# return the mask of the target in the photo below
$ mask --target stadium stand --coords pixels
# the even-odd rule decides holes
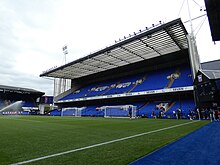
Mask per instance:
[[[126,92],[130,93],[134,92],[138,92],[150,90],[154,90],[168,88],[172,88],[188,86],[192,86],[193,82],[190,70],[188,66],[179,66],[180,69],[178,71],[179,76],[174,78],[174,80],[170,87],[166,87],[170,80],[166,77],[170,77],[175,73],[176,68],[174,67],[157,71],[153,71],[153,72],[136,75],[115,80],[110,82],[98,84],[94,84],[83,88],[79,91],[83,91],[79,96],[77,92],[72,93],[59,100],[65,100],[77,98],[82,97],[88,97],[105,95],[118,94]],[[193,100],[183,100],[181,101],[167,101],[170,106],[166,112],[163,111],[163,116],[160,116],[162,118],[177,118],[173,114],[173,112],[180,108],[182,111],[182,118],[186,118],[190,110],[195,108],[195,104]],[[152,118],[152,112],[153,110],[158,118],[161,111],[156,109],[157,102],[145,102],[139,103],[131,102],[130,104],[137,106],[137,116],[144,117]],[[97,106],[87,106],[82,112],[82,116],[104,116],[104,112],[97,110]],[[125,114],[119,114],[121,113],[125,113],[118,108],[118,114],[116,112],[115,116],[125,116]],[[89,94],[85,96],[87,92],[91,92]],[[120,82],[117,84],[114,82]],[[134,90],[128,90],[132,88]],[[117,108],[114,108],[115,112]],[[99,90],[94,90],[98,88]],[[112,88],[109,90],[107,89]],[[104,92],[107,91],[109,92]]]
[[[122,81],[117,81],[120,83],[115,84],[115,86],[110,90],[106,93],[105,94],[105,95],[112,94],[118,94],[122,93],[129,92],[129,91],[137,82],[139,80],[143,78],[143,75],[135,75],[131,77],[126,77],[121,80]]]
[[[218,65],[219,69],[218,71],[217,68],[216,68],[212,70],[199,70],[196,76],[196,78],[194,82],[195,88],[196,97],[196,101],[198,106],[201,111],[204,111],[204,109],[213,109],[217,112],[220,111],[220,91],[219,87],[220,73],[220,65]],[[218,63],[220,64],[220,62],[218,59]],[[216,65],[213,66],[216,67]],[[216,60],[215,63],[217,62]]]
[[[73,99],[77,98],[86,97],[89,92],[92,88],[95,88],[95,84],[93,85],[91,85],[77,90],[62,98],[59,100],[66,100]]]
[[[36,103],[33,101],[27,100],[23,102],[23,107],[36,107]]]
[[[131,91],[135,92],[151,90],[161,89],[165,88],[167,83],[168,83],[167,76],[171,74],[174,70],[172,69],[167,69],[165,70],[161,70],[155,71],[151,73],[148,73],[146,76],[145,80],[135,88]]]
[[[173,68],[164,69],[142,74],[140,75],[136,75],[128,77],[121,78],[121,80],[117,79],[110,82],[99,84],[95,84],[79,89],[72,93],[60,99],[61,100],[67,100],[79,98],[106,95],[119,94],[126,93],[137,92],[160,89],[177,87],[192,86],[193,84],[192,76],[191,75],[190,68],[186,66],[182,66],[181,70],[179,72],[179,76],[175,78],[174,79],[173,84],[172,82],[171,87],[167,87],[168,82],[169,84],[169,79],[166,77],[171,77],[175,73],[175,69]]]
[[[220,60],[216,60],[212,61],[201,63],[201,69],[204,70],[214,70],[219,71],[220,70],[220,66],[219,63],[220,65]]]
[[[147,102],[134,102],[130,103],[135,107],[136,107],[135,112],[137,117],[149,118],[153,118],[154,116],[152,116],[152,112],[153,110],[156,118],[176,118],[177,110],[181,108],[181,116],[179,116],[183,119],[188,119],[189,112],[195,109],[195,104],[193,100],[191,99],[183,99],[185,100],[177,101],[170,101],[162,102],[162,103],[157,101]],[[104,117],[105,115],[105,110],[100,108],[103,106],[112,107],[111,110],[109,110],[107,115],[110,115],[111,112],[111,117],[128,117],[128,110],[123,110],[122,107],[127,105],[129,104],[119,105],[107,104],[109,105],[95,105],[84,107],[73,107],[72,109],[76,108],[81,109],[80,116],[95,117]],[[63,112],[63,116],[75,116],[75,112],[73,112],[70,107],[69,109]],[[51,113],[49,114],[53,116],[61,115],[61,112],[57,110],[49,112]],[[167,107],[163,109],[162,106],[158,107],[158,105],[167,105]]]
[[[1,111],[4,107],[4,111],[2,111],[3,114],[15,114],[14,111],[17,114],[25,115],[30,114],[38,114],[38,111],[37,98],[40,98],[44,93],[39,91],[27,88],[15,87],[10,86],[0,85],[0,113],[2,112]],[[13,113],[11,113],[12,111],[13,111]],[[19,103],[19,107],[18,105]]]
[[[110,89],[114,86],[113,85],[117,83],[117,79],[116,81],[104,82],[98,84],[94,84],[94,87],[91,87],[88,92],[86,96],[86,97],[97,96],[103,95],[110,90],[112,90]]]
[[[0,109],[2,109],[5,105],[5,101],[1,99],[0,100]]]
[[[188,86],[192,86],[193,83],[192,74],[190,70],[190,67],[184,66],[182,66],[178,72],[179,73],[179,77],[178,78],[174,78],[174,81],[172,85],[170,86],[173,87],[177,87]]]
[[[115,111],[115,116],[127,116],[127,112],[123,111],[120,106],[132,105],[136,107],[136,115],[140,117],[145,117],[152,118],[152,111],[158,118],[175,118],[173,111],[177,113],[180,109],[181,117],[186,118],[191,109],[195,109],[195,105],[193,93],[193,81],[195,74],[196,67],[191,64],[197,64],[196,58],[189,55],[190,52],[188,46],[189,44],[187,38],[188,34],[180,19],[178,19],[168,23],[159,25],[141,32],[124,40],[77,60],[45,72],[40,75],[41,77],[45,76],[50,77],[71,79],[72,89],[55,97],[55,103],[60,109],[68,107],[76,107],[80,108],[85,107],[81,112],[81,116],[105,116],[103,110],[98,109],[101,107],[116,106],[111,109]],[[194,59],[193,63],[189,62]]]

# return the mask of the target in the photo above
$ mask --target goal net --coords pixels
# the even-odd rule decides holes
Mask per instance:
[[[76,107],[70,107],[66,108],[62,108],[61,115],[62,116],[70,116],[81,117],[81,112],[84,108],[85,110],[85,107],[80,108]]]
[[[101,110],[104,111],[104,117],[125,117],[136,118],[136,106],[130,105],[119,105],[115,106],[103,106],[102,105]]]

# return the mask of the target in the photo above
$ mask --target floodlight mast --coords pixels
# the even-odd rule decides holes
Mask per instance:
[[[66,55],[68,54],[67,45],[64,45],[63,47],[64,61],[64,66],[66,63]],[[66,88],[66,80],[67,79],[63,78],[63,92],[65,92]]]
[[[189,17],[191,30],[191,35],[194,36],[193,33],[193,28],[191,14],[190,12],[189,1],[187,0],[187,4]]]
[[[187,35],[188,44],[189,48],[189,55],[191,64],[192,72],[192,78],[195,79],[196,74],[201,67],[200,64],[200,60],[197,48],[196,41],[194,34],[192,21],[190,9],[189,2],[189,0],[187,0],[187,5],[188,9],[189,19],[191,29],[191,33]]]
[[[188,45],[189,49],[188,47],[190,61],[191,65],[192,75],[193,81],[196,77],[196,75],[199,69],[201,69],[200,59],[199,56],[197,48],[196,41],[194,34],[192,20],[190,10],[189,4],[189,0],[187,0],[188,11],[190,24],[191,29],[191,33],[187,35]],[[195,92],[193,92],[194,100],[196,100],[196,97]]]
[[[67,45],[64,45],[63,47],[64,59],[64,66],[66,63],[66,55],[68,54]]]
[[[65,69],[62,73],[61,77],[57,78],[54,79],[55,83],[54,81],[54,97],[55,97],[66,91],[70,89],[71,85],[70,86],[71,81],[70,79],[66,79],[65,76]],[[67,63],[67,59],[66,56],[68,53],[67,45],[65,45],[62,47],[62,51],[64,56],[62,56],[63,58],[62,57],[63,61],[62,59],[62,65],[65,65]]]

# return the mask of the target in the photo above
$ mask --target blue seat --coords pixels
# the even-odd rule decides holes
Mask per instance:
[[[50,116],[61,116],[61,111],[57,109],[53,110],[48,113]]]
[[[167,78],[171,75],[177,71],[177,67],[173,67],[165,69],[162,69],[158,70],[131,76],[128,76],[118,79],[96,83],[86,86],[67,95],[60,99],[61,100],[67,100],[81,98],[99,96],[106,95],[119,94],[131,92],[137,92],[163,89],[168,87],[172,88],[177,87],[192,86],[193,83],[191,75],[190,67],[188,66],[181,66],[179,72],[181,73],[179,78],[175,79],[173,83],[171,85],[171,81]],[[170,82],[171,86],[167,86]]]
[[[115,87],[110,90],[106,93],[106,95],[115,94],[119,94],[127,92],[135,85],[136,81],[143,78],[143,74],[139,75],[141,74],[133,76],[131,76],[127,77],[122,80],[117,84],[116,83]]]
[[[162,89],[165,88],[168,83],[167,76],[173,73],[174,72],[174,68],[170,68],[170,69],[155,71],[148,73],[147,72],[146,79],[142,82],[144,83],[139,84],[137,87],[132,90],[132,92],[136,92],[152,90]]]
[[[179,87],[192,86],[193,84],[193,79],[191,75],[191,72],[190,67],[186,66],[181,66],[180,70],[180,74],[181,73],[179,78],[175,79],[171,87],[173,88],[175,87]]]
[[[180,108],[181,112],[182,118],[187,118],[187,117],[189,113],[189,111],[194,110],[196,106],[193,100],[194,99],[186,99],[188,100],[174,101],[175,102],[173,106],[166,112],[166,115],[171,117],[172,118],[177,118],[175,117],[173,112],[176,112],[178,108],[179,110]]]

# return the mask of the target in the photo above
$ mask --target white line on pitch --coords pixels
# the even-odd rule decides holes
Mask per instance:
[[[186,123],[176,125],[165,128],[163,128],[147,132],[134,135],[126,137],[113,140],[101,143],[88,146],[84,147],[71,150],[67,151],[54,154],[41,157],[28,160],[24,161],[11,164],[12,165],[19,165],[33,162],[49,158],[58,156],[67,154],[75,152],[80,151],[87,149],[92,148],[99,146],[100,146],[113,143],[116,142],[122,141],[133,138],[145,135],[154,133],[170,129],[178,127],[185,125],[191,124],[200,121],[198,120],[196,121],[194,121]]]

